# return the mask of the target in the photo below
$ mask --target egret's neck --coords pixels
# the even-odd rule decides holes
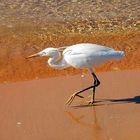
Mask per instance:
[[[68,65],[64,59],[62,57],[60,52],[59,51],[53,56],[52,56],[48,59],[48,63],[51,67],[58,68],[59,69],[68,67]]]

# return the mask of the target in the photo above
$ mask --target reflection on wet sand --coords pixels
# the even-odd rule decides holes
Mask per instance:
[[[66,113],[67,115],[74,124],[84,126],[82,127],[86,127],[92,130],[93,130],[92,133],[93,138],[96,140],[96,139],[99,140],[103,140],[105,139],[105,135],[102,127],[98,119],[98,117],[96,111],[96,107],[94,106],[92,106],[90,110],[90,113],[88,113],[89,116],[90,115],[92,119],[91,121],[88,120],[86,116],[87,116],[87,114],[86,114],[80,115],[77,114],[72,111],[66,111]]]

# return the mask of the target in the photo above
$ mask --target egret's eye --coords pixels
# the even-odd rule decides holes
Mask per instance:
[[[43,52],[42,55],[46,55],[46,52]]]

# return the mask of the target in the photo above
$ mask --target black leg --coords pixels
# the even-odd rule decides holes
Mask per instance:
[[[100,85],[100,82],[95,74],[96,73],[92,73],[92,74],[94,81],[94,86],[96,87]]]
[[[82,99],[83,96],[78,95],[83,92],[92,88],[93,88],[93,92],[95,92],[95,88],[100,85],[100,82],[97,77],[93,72],[92,75],[94,80],[94,84],[91,86],[79,91],[75,93],[75,95],[81,97]]]
[[[90,102],[89,103],[93,104],[95,100],[95,93],[96,87],[100,85],[100,82],[95,74],[96,73],[92,73],[92,74],[94,81],[93,89],[92,98]]]
[[[77,96],[81,98],[83,98],[83,96],[79,95],[81,93],[92,88],[93,88],[92,100],[88,103],[92,103],[93,105],[95,98],[95,91],[96,87],[100,85],[100,82],[95,74],[92,72],[92,75],[94,80],[94,84],[91,86],[79,91],[75,93],[70,97],[66,103],[67,104],[72,104],[70,103],[74,100],[75,96]]]

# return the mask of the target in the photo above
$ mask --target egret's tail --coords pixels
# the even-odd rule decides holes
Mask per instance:
[[[118,59],[122,59],[120,58],[124,57],[124,51],[116,51],[116,52],[115,58]]]
[[[110,52],[110,57],[116,59],[121,59],[124,55],[124,51],[112,51],[114,52]]]

